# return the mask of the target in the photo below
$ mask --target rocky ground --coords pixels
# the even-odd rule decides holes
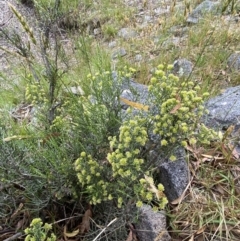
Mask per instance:
[[[15,0],[1,0],[0,3],[0,29],[5,30],[6,30],[11,33],[15,31],[20,34],[23,38],[23,41],[26,41],[26,37],[23,30],[21,25],[15,16],[10,9],[8,3],[9,3],[16,7],[21,14],[28,20],[32,23],[33,23],[34,17],[34,13],[33,9],[25,6]],[[8,66],[6,62],[8,58],[7,59],[8,56],[6,52],[2,50],[1,50],[0,54],[1,58],[0,59],[1,63],[0,68],[4,70]],[[11,48],[14,46],[11,46],[9,42],[2,36],[0,39],[0,43],[2,48]]]
[[[84,30],[95,39],[97,44],[107,51],[112,60],[113,69],[120,61],[136,66],[140,71],[137,82],[148,83],[152,67],[159,62],[165,62],[172,63],[179,58],[184,58],[191,63],[185,61],[182,65],[186,65],[185,70],[188,74],[196,64],[200,49],[195,46],[192,50],[189,42],[193,32],[201,34],[200,30],[203,27],[198,27],[198,21],[201,21],[204,12],[211,13],[216,17],[209,22],[214,32],[220,31],[224,28],[227,28],[228,35],[232,35],[233,38],[238,35],[239,27],[239,17],[236,13],[230,14],[226,11],[224,15],[219,16],[219,9],[222,7],[219,1],[194,1],[188,5],[183,1],[158,1],[154,0],[148,1],[136,1],[122,1],[121,6],[126,12],[122,17],[117,9],[111,9],[111,13],[103,13],[103,10],[98,11],[98,5],[100,9],[101,4],[96,2],[95,9],[88,10],[77,14],[82,15],[79,27]],[[12,3],[26,19],[31,27],[36,30],[37,26],[33,8],[27,6],[20,3],[16,0],[1,0],[1,6],[0,24],[1,28],[11,31],[17,31],[27,42],[26,35],[22,34],[22,29],[18,21],[9,8],[7,2]],[[1,68],[6,69],[8,65],[7,62],[9,56],[1,50]],[[75,49],[70,40],[63,35],[63,40],[67,51]],[[231,46],[233,52],[238,48],[239,44],[235,38],[236,43]],[[201,78],[199,71],[203,70],[195,68],[196,78]],[[9,45],[4,39],[0,39],[2,46]],[[113,17],[116,10],[116,18]],[[118,16],[120,20],[116,21]],[[82,11],[81,7],[78,11]],[[204,41],[208,41],[205,37]]]

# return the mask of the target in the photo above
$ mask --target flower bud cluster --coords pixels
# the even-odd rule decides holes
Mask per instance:
[[[42,86],[38,83],[34,83],[36,84],[28,84],[26,87],[25,96],[27,101],[30,101],[32,104],[47,103],[48,101],[46,97],[46,93]]]
[[[197,137],[198,142],[202,144],[209,145],[212,140],[216,140],[219,139],[219,136],[217,132],[212,129],[207,127],[202,123],[199,127]]]
[[[90,94],[94,97],[94,101],[97,105],[98,104],[108,103],[108,105],[112,105],[114,101],[113,101],[116,96],[116,94],[119,90],[118,82],[113,80],[113,76],[112,72],[108,71],[103,71],[102,73],[98,72],[93,75],[92,74],[88,74],[87,76],[88,84],[90,88]]]
[[[55,241],[56,239],[56,235],[53,233],[49,234],[49,233],[52,229],[52,225],[47,223],[43,224],[42,220],[40,218],[36,218],[32,220],[32,221],[29,228],[26,228],[24,231],[27,236],[25,237],[25,241],[35,241],[42,240],[51,241]]]
[[[141,147],[143,147],[148,139],[147,129],[141,124],[144,123],[144,118],[137,117],[133,120],[129,120],[124,122],[120,129],[119,138],[115,137],[109,137],[110,143],[110,148],[115,150],[112,152],[107,154],[107,158],[112,167],[113,177],[119,176],[123,178],[128,178],[131,180],[137,180],[137,174],[141,169],[144,162],[143,158],[139,158]]]
[[[151,78],[151,83],[149,86],[149,91],[153,98],[153,102],[157,107],[157,114],[153,118],[153,134],[159,134],[161,138],[161,146],[166,146],[179,144],[183,146],[187,146],[186,140],[194,137],[197,125],[201,117],[204,113],[204,108],[203,106],[204,98],[208,96],[208,93],[204,93],[201,98],[198,94],[199,85],[187,80],[180,81],[178,77],[164,70],[163,66],[159,65],[155,73],[154,77]],[[171,69],[171,65],[166,69]],[[173,155],[172,160],[176,159]]]
[[[112,77],[110,72],[108,71],[107,71],[100,73],[98,72],[93,75],[92,74],[88,74],[87,77],[90,83],[91,83],[91,88],[93,89],[97,89],[98,91],[96,92],[101,93],[106,83],[107,85],[111,84],[111,81],[110,81]]]
[[[64,125],[66,122],[62,116],[60,115],[58,116],[56,116],[52,123],[53,124],[49,127],[52,129],[55,128],[59,129],[64,127]]]
[[[167,202],[167,200],[163,192],[165,188],[160,183],[158,186],[158,190],[156,187],[153,192],[149,187],[149,183],[144,179],[138,179],[145,171],[144,165],[145,163],[143,158],[141,158],[141,148],[146,145],[148,138],[147,127],[143,124],[146,123],[146,119],[141,117],[135,116],[134,119],[128,120],[124,122],[120,129],[119,137],[114,136],[109,138],[110,142],[110,148],[115,151],[108,153],[107,158],[112,167],[113,177],[117,180],[118,184],[121,188],[126,189],[126,187],[122,186],[120,180],[125,180],[125,183],[130,181],[133,185],[133,191],[135,196],[138,200],[136,203],[137,208],[143,206],[143,202],[148,202],[157,201],[157,208],[164,208]],[[122,200],[121,194],[119,194],[118,203],[118,207],[120,207]],[[153,179],[149,178],[151,181],[151,185],[154,186]]]
[[[141,178],[139,181],[139,185],[135,187],[137,188],[137,189],[136,193],[139,199],[136,204],[137,207],[141,207],[143,204],[142,200],[143,201],[147,202],[151,202],[154,204],[154,208],[157,209],[164,209],[164,208],[168,202],[168,201],[164,193],[164,187],[162,184],[158,184],[157,187],[155,186],[153,178],[145,175],[145,178]],[[156,201],[157,199],[157,203]]]
[[[128,68],[127,66],[124,66],[123,70],[121,71],[120,72],[121,75],[127,78],[130,78],[136,73],[136,69],[131,67]]]
[[[77,177],[80,183],[85,190],[88,194],[90,199],[90,203],[96,205],[97,203],[101,203],[102,201],[111,200],[113,196],[109,195],[109,183],[105,181],[104,182],[105,178],[103,174],[103,166],[100,165],[97,161],[93,159],[91,155],[87,155],[85,152],[81,152],[80,156],[75,162],[75,170],[77,173]]]

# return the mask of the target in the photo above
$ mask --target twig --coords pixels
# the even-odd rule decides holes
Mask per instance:
[[[102,230],[95,238],[93,241],[96,241],[97,239],[107,228],[108,227],[118,219],[116,218],[114,219],[104,228]]]
[[[16,239],[21,236],[22,236],[22,233],[18,232],[20,233],[17,233],[14,235],[2,241],[11,241]]]
[[[79,215],[73,216],[59,220],[52,223],[53,225],[64,221],[73,219],[74,218],[82,217],[84,215],[81,214]]]

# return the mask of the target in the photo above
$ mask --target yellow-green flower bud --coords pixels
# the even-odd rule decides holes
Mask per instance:
[[[162,141],[161,139],[161,145],[163,146],[167,146],[168,144],[167,140],[163,139]]]
[[[159,184],[158,185],[158,190],[162,192],[164,191],[164,187],[161,183]]]
[[[172,155],[168,158],[172,161],[175,161],[177,159],[176,156]]]
[[[143,206],[143,205],[142,201],[138,201],[136,204],[137,207],[139,208]]]
[[[162,64],[160,64],[156,67],[160,70],[163,70],[164,69],[164,65]]]

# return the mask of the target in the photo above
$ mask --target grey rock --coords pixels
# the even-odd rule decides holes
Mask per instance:
[[[153,22],[153,20],[152,16],[146,15],[144,15],[143,23],[144,22],[145,23],[149,23]]]
[[[113,48],[116,47],[117,43],[116,41],[113,41],[109,42],[108,46],[109,48]]]
[[[101,28],[95,28],[93,31],[94,35],[98,35],[101,34]]]
[[[205,106],[209,113],[203,117],[203,120],[204,124],[208,126],[217,130],[224,130],[230,126],[231,125],[235,125],[235,131],[239,130],[240,126],[240,86],[235,86],[237,87],[232,87],[225,90],[225,92],[211,99],[205,103]]]
[[[143,205],[139,210],[140,212],[139,217],[139,221],[135,226],[137,230],[137,233],[139,241],[153,241],[157,239],[159,241],[170,241],[171,239],[170,235],[169,234],[166,229],[166,217],[164,212],[162,211],[154,212],[151,207],[147,205]]]
[[[123,48],[119,48],[119,49],[114,52],[113,51],[112,58],[113,59],[115,59],[119,57],[123,57],[123,56],[127,55],[127,53],[125,49]]]
[[[138,14],[140,18],[138,21],[139,23],[139,29],[143,29],[149,26],[149,24],[153,23],[154,21],[154,17],[148,15],[144,15],[147,13],[143,12],[141,12]]]
[[[216,131],[220,131],[225,132],[231,125],[235,126],[231,134],[232,138],[231,142],[235,146],[235,150],[240,154],[240,136],[239,138],[240,129],[240,86],[228,88],[225,92],[218,96],[209,100],[205,105],[206,109],[210,112],[202,118],[205,125],[216,130]]]
[[[188,184],[190,175],[188,167],[186,160],[186,156],[185,152],[183,148],[178,148],[175,152],[177,159],[176,161],[171,161],[167,159],[161,164],[158,167],[158,173],[156,176],[157,182],[162,183],[165,189],[165,193],[167,197],[170,202],[173,201],[181,196],[185,189]]]
[[[119,30],[118,35],[120,37],[125,38],[123,39],[127,40],[131,38],[133,38],[137,36],[137,32],[136,31],[129,28],[123,28]]]
[[[135,57],[135,61],[138,62],[142,61],[143,58],[141,54],[137,54]]]
[[[183,42],[184,42],[186,38],[185,36],[181,37],[177,37],[173,36],[172,37],[163,42],[163,46],[166,48],[170,48],[169,49],[173,47],[179,47],[182,41]],[[159,42],[159,38],[155,38],[154,41],[154,43],[158,44]]]
[[[236,71],[240,72],[240,53],[235,53],[231,54],[227,61],[227,65],[229,66],[230,70],[235,71]]]
[[[146,85],[140,84],[131,80],[124,82],[122,88],[123,90],[121,96],[122,97],[134,102],[138,102],[142,104],[146,104],[148,97],[148,88]],[[128,107],[128,105],[122,102],[122,107],[123,109],[127,109]]]
[[[154,11],[157,16],[160,15],[164,15],[170,12],[170,4],[169,6],[165,7],[167,8],[159,7],[155,9],[154,10]]]
[[[177,59],[173,64],[174,68],[173,69],[173,73],[181,77],[190,77],[188,76],[192,73],[193,67],[193,66],[192,62],[184,58],[180,59]]]
[[[169,32],[174,34],[175,37],[182,37],[188,33],[188,30],[189,28],[185,26],[186,27],[184,27],[177,25],[178,26],[174,26],[170,28]]]
[[[0,25],[4,25],[7,19],[10,18],[11,11],[10,10],[6,2],[5,3],[5,4],[1,2],[0,9]],[[5,16],[8,15],[7,17]]]
[[[207,1],[204,1],[197,6],[188,17],[187,20],[188,23],[192,23],[194,24],[198,23],[199,19],[205,14],[207,13],[216,14],[219,12],[220,8],[220,4],[219,2],[215,2],[206,0]]]
[[[119,79],[117,72],[113,71],[112,74],[113,82],[115,87],[121,89],[121,93],[120,97],[124,98],[130,101],[142,103],[140,104],[147,104],[148,96],[148,88],[146,85],[140,84],[134,81],[130,78],[125,78],[127,77],[121,78],[120,82]],[[124,103],[122,103],[122,107],[123,109],[127,109],[128,107],[128,105]]]

